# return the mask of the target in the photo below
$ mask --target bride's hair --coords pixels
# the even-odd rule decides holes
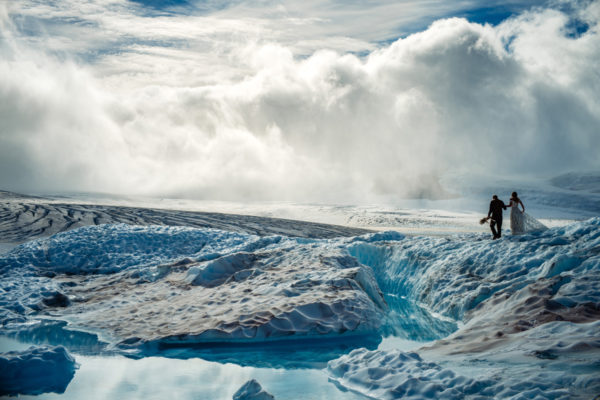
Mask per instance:
[[[521,200],[518,197],[517,192],[512,192],[511,197],[513,199],[518,202]]]

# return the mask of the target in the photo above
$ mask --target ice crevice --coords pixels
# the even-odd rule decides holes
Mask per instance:
[[[373,268],[376,279],[385,295],[395,294],[462,323],[460,328],[412,354],[398,351],[382,351],[356,350],[329,363],[329,374],[337,384],[374,398],[523,398],[582,399],[600,391],[600,302],[600,218],[594,218],[587,221],[534,234],[504,238],[498,241],[483,240],[474,234],[448,238],[406,238],[392,245],[380,243],[353,243],[348,249],[360,262]]]

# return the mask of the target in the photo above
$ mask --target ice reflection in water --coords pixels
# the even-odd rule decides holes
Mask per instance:
[[[115,398],[138,399],[163,399],[167,398],[186,399],[231,399],[236,390],[248,380],[253,378],[259,381],[264,388],[278,399],[297,399],[300,392],[303,399],[364,399],[364,397],[348,392],[342,392],[330,382],[324,369],[294,369],[245,367],[229,363],[222,363],[207,361],[199,358],[175,359],[160,357],[148,357],[140,359],[131,359],[121,356],[86,356],[75,353],[73,354],[80,367],[64,394],[44,394],[43,399],[111,399]],[[0,352],[27,349],[29,344],[0,336]],[[25,399],[41,399],[35,396],[20,396]]]
[[[300,340],[279,340],[262,343],[228,343],[224,342],[218,343],[176,344],[162,344],[158,349],[152,348],[147,351],[142,351],[141,356],[157,356],[180,359],[199,358],[206,360],[260,368],[311,369],[319,369],[327,367],[327,362],[355,349],[363,347],[372,350],[376,349],[381,341],[381,337],[377,335],[361,335],[343,336],[324,338],[307,338]],[[135,352],[135,358],[139,358],[140,354]]]

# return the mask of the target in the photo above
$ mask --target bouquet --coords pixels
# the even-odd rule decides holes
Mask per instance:
[[[483,217],[485,218],[480,219],[479,223],[481,224],[479,225],[482,225],[486,223],[488,223],[488,221],[493,220],[489,217]]]

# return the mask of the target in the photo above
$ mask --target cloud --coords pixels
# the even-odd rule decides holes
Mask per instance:
[[[574,3],[570,12],[542,8],[526,11],[495,26],[476,24],[461,18],[438,19],[426,29],[382,46],[359,30],[355,37],[336,25],[339,34],[334,41],[314,26],[313,8],[273,10],[274,14],[286,13],[307,29],[307,39],[241,4],[201,15],[140,15],[130,3],[112,1],[109,8],[92,1],[73,24],[58,24],[51,35],[29,34],[17,25],[28,18],[40,22],[46,14],[63,21],[70,12],[65,0],[63,8],[50,10],[36,3],[18,10],[3,9],[0,69],[0,187],[24,191],[71,190],[185,196],[218,199],[280,199],[334,201],[369,201],[380,196],[444,196],[438,180],[448,173],[481,172],[546,176],[574,169],[599,169],[596,149],[600,148],[600,76],[596,70],[600,56],[598,33],[600,7],[595,3]],[[329,14],[342,21],[357,10],[335,7]],[[574,19],[585,22],[587,30],[574,35],[570,27]],[[65,39],[66,32],[77,33],[72,43]],[[373,22],[384,16],[373,10]]]

